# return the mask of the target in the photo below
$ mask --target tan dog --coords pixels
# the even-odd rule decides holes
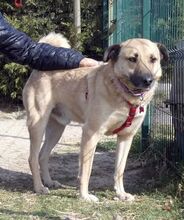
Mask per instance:
[[[160,63],[161,59],[168,59],[167,49],[162,45],[154,43],[149,40],[143,39],[132,39],[118,45],[114,45],[108,48],[104,56],[104,61],[109,63],[98,67],[90,68],[80,68],[71,70],[49,71],[33,71],[23,91],[23,97],[24,103],[27,113],[27,123],[30,136],[30,154],[29,161],[34,183],[34,190],[38,193],[48,193],[47,186],[52,187],[61,185],[56,181],[52,180],[49,174],[48,166],[49,154],[60,138],[66,125],[73,121],[84,123],[81,143],[79,177],[80,181],[80,197],[89,201],[98,201],[98,198],[88,192],[88,187],[96,146],[102,134],[111,135],[116,133],[118,143],[116,156],[115,173],[114,177],[116,193],[120,200],[132,200],[135,198],[130,194],[125,192],[123,182],[123,177],[126,161],[133,137],[142,124],[146,111],[146,107],[152,98],[158,81],[162,74]],[[40,152],[41,141],[45,133],[45,141]],[[47,37],[47,42],[54,44],[54,42],[50,42]],[[62,37],[60,42],[64,43]]]

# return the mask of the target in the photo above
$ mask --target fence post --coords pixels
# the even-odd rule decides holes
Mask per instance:
[[[142,19],[143,24],[142,29],[142,34],[143,38],[145,38],[150,39],[151,35],[150,22],[151,24],[151,0],[143,0],[143,14]],[[147,113],[144,120],[142,127],[142,131],[141,146],[141,151],[144,151],[148,145],[150,127],[151,109],[150,105],[149,104],[147,111]]]
[[[143,17],[142,15],[143,21],[142,20],[143,24],[143,27],[142,34],[144,38],[146,38],[150,39],[151,33],[150,25],[151,21],[151,0],[143,0]]]
[[[81,4],[80,0],[74,0],[73,5],[74,3],[73,8],[74,6],[74,22],[76,34],[76,45],[78,49],[80,46],[80,42],[78,38],[78,35],[82,34],[81,33]]]
[[[113,0],[112,2],[113,8],[113,20],[115,23],[116,26],[117,18],[117,2],[118,4],[117,0]],[[117,28],[115,28],[113,32],[113,44],[116,44],[117,42]],[[110,21],[110,22],[112,26],[112,21]]]
[[[103,28],[103,49],[106,49],[108,46],[108,39],[109,41],[108,31],[109,21],[108,23],[109,17],[109,4],[108,0],[102,0],[103,2],[103,20],[102,18],[103,22],[102,20],[103,24],[102,22]]]

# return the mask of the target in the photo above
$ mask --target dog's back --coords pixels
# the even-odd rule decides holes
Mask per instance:
[[[87,102],[85,97],[87,92],[88,84],[88,77],[87,75],[91,73],[93,76],[93,71],[94,67],[84,67],[82,68],[78,68],[71,70],[65,70],[45,71],[33,70],[23,90],[23,101],[27,114],[27,124],[36,124],[40,115],[44,115],[43,111],[47,105],[50,109],[58,103],[62,102],[64,106],[67,99],[67,106],[73,110],[73,106],[80,106],[77,113],[74,114],[70,113],[70,120],[72,120],[83,123],[84,119]],[[42,37],[39,42],[46,43],[50,44],[57,47],[61,47],[70,48],[69,41],[61,34],[57,34],[52,31],[49,35]],[[52,91],[54,87],[54,92]]]
[[[58,47],[71,48],[71,47],[68,41],[63,35],[59,33],[52,32],[47,35],[43,37],[38,41],[41,43],[47,43],[52,45],[56,47]]]

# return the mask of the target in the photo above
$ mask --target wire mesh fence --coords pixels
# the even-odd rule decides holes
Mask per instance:
[[[184,132],[183,121],[184,101],[183,78],[184,56],[182,56],[184,45],[182,39],[184,35],[184,26],[182,21],[184,20],[184,2],[180,0],[156,0],[158,1],[151,0],[151,21],[150,25],[151,31],[150,30],[151,36],[149,37],[153,40],[161,42],[165,44],[169,50],[170,56],[170,61],[164,66],[163,77],[160,83],[153,104],[152,102],[153,112],[153,117],[150,133],[151,139],[155,144],[159,145],[162,150],[163,148],[167,158],[174,161],[183,160],[184,158]]]

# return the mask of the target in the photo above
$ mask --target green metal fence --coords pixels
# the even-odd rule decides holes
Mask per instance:
[[[164,72],[163,77],[159,85],[155,98],[153,105],[154,111],[154,115],[151,126],[150,134],[154,143],[161,147],[166,155],[166,158],[176,161],[180,160],[184,160],[184,130],[183,121],[184,113],[183,115],[184,107],[184,80],[183,76],[184,62],[184,58],[182,48],[184,48],[184,44],[182,40],[184,36],[184,0],[151,0],[151,27],[151,34],[150,38],[156,41],[164,43],[167,47],[169,49],[171,58],[168,64],[164,66]]]
[[[181,40],[184,39],[184,0],[107,0],[103,0],[106,5],[106,10],[108,10],[108,43],[109,45],[123,41],[130,38],[138,37],[142,37],[150,39],[156,42],[160,42],[166,45],[169,50],[171,57],[170,61],[163,67],[164,71],[162,80],[160,81],[158,89],[156,93],[155,98],[150,107],[142,128],[142,148],[144,149],[147,143],[150,143],[156,147],[160,148],[167,157],[172,160],[184,159],[184,128],[183,124],[184,120],[184,77],[182,73],[184,68],[184,41]]]
[[[128,0],[124,1],[120,0],[109,0],[109,27],[110,31],[109,35],[113,30],[112,34],[109,37],[109,44],[119,43],[124,40],[134,37],[141,37],[142,35],[142,0],[136,0],[136,4],[135,5],[135,0]],[[115,26],[114,30],[113,26]]]

